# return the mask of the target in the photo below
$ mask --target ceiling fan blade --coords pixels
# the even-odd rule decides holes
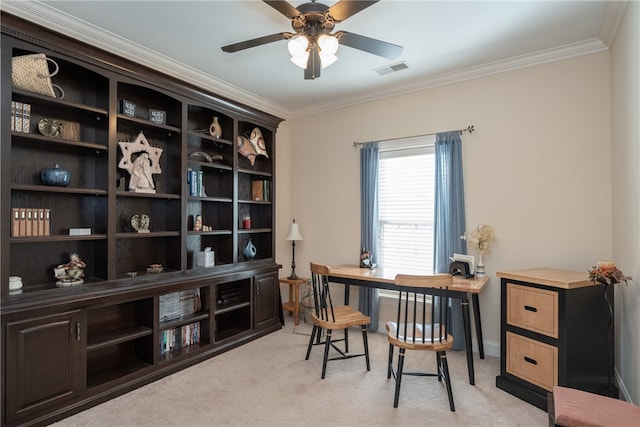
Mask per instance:
[[[320,77],[321,69],[321,61],[319,53],[319,50],[317,46],[313,46],[309,53],[309,57],[307,62],[307,66],[304,73],[304,78],[313,80],[314,79]]]
[[[278,11],[289,19],[293,19],[301,14],[299,10],[286,1],[280,1],[262,0],[266,3]]]
[[[282,33],[277,33],[236,43],[221,47],[223,51],[229,53],[235,52],[246,49],[273,42],[290,38],[294,34],[286,32],[280,32]]]
[[[347,32],[341,31],[335,34],[338,37],[340,44],[390,59],[394,59],[400,56],[403,51],[403,47],[401,46],[382,41],[364,36]]]
[[[335,22],[340,22],[352,16],[370,6],[378,2],[380,0],[362,1],[352,1],[342,0],[332,6],[328,10],[328,14],[333,18]]]

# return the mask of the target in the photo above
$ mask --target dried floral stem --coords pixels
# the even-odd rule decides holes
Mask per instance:
[[[625,276],[618,268],[614,267],[610,269],[601,269],[596,266],[592,266],[592,267],[589,271],[589,280],[605,285],[615,284],[623,282],[628,285],[628,280],[631,280],[631,277]]]

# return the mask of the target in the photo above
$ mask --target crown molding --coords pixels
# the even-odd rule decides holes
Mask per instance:
[[[544,50],[503,60],[463,69],[452,72],[431,76],[427,78],[373,93],[369,92],[363,95],[358,95],[347,98],[342,98],[333,102],[313,105],[307,108],[298,109],[292,118],[302,117],[328,110],[346,107],[399,95],[405,94],[460,82],[484,77],[575,57],[604,51],[608,49],[599,39],[595,38],[584,41]]]
[[[98,48],[171,76],[180,76],[180,79],[222,97],[230,99],[279,117],[286,118],[290,115],[290,111],[281,106],[209,74],[204,73],[196,69],[120,36],[85,22],[38,1],[10,1],[5,0],[0,3],[0,9],[16,16],[47,28],[69,37],[83,41]]]
[[[599,37],[607,47],[611,45],[617,33],[619,27],[626,12],[629,1],[611,1],[607,3],[607,8],[602,27],[599,34]]]
[[[293,110],[288,109],[269,100],[175,60],[122,37],[87,23],[38,1],[25,1],[5,0],[0,3],[0,9],[73,38],[81,40],[109,52],[172,76],[178,76],[186,82],[211,92],[285,119],[298,118],[330,110],[378,100],[399,95],[428,89],[547,63],[608,50],[607,46],[613,39],[624,14],[628,1],[613,2],[608,6],[607,13],[600,35],[606,43],[596,38],[481,65],[432,76],[413,82],[378,91],[373,91]]]

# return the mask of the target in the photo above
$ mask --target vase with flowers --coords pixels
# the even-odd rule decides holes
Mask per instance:
[[[494,229],[490,226],[485,224],[479,224],[476,230],[470,231],[466,231],[460,238],[470,243],[475,247],[478,254],[478,263],[475,272],[476,276],[481,277],[485,275],[483,258],[483,254],[490,252],[490,245],[495,239]]]
[[[609,260],[599,260],[596,266],[592,266],[588,271],[590,280],[595,283],[601,284],[603,289],[604,299],[607,305],[608,312],[607,337],[607,344],[606,348],[608,349],[607,356],[608,382],[607,389],[609,396],[618,397],[613,382],[613,366],[611,362],[612,356],[611,351],[613,347],[612,339],[613,325],[613,310],[607,289],[610,285],[614,285],[620,283],[627,285],[632,278],[624,275],[624,273],[616,267],[613,261]]]

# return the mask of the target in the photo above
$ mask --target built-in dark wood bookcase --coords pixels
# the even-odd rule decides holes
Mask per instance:
[[[0,177],[0,218],[2,357],[2,425],[46,425],[280,328],[278,281],[279,265],[275,263],[275,136],[280,119],[232,101],[7,14],[2,13],[2,47]],[[56,62],[61,70],[52,80],[65,91],[63,99],[40,95],[11,86],[12,57],[42,53]],[[161,150],[157,170],[153,175],[154,192],[138,192],[130,190],[130,173],[121,166],[135,158],[122,147],[144,138],[151,150]],[[57,287],[53,267],[67,262],[72,253],[78,253],[86,264],[83,285]],[[28,235],[13,230],[13,208],[33,212],[49,210],[49,224]],[[257,129],[264,139],[264,152],[252,162],[238,151],[238,139]],[[57,164],[71,174],[67,186],[44,185],[40,172]],[[21,131],[12,127],[12,102],[30,105],[29,126]],[[42,120],[63,122],[61,135],[45,135],[38,127]],[[132,217],[149,216],[148,232],[137,232]],[[214,253],[213,265],[201,265],[198,254],[208,248]],[[9,276],[21,276],[24,287],[16,291],[9,288]],[[256,249],[255,257],[247,259],[242,251],[250,239]],[[214,137],[208,130],[215,116],[222,134]],[[195,175],[202,190],[194,193],[188,180]],[[70,228],[90,229],[90,234],[70,235]],[[251,227],[243,226],[243,217],[251,217]],[[255,196],[256,182],[260,182],[260,197]]]

